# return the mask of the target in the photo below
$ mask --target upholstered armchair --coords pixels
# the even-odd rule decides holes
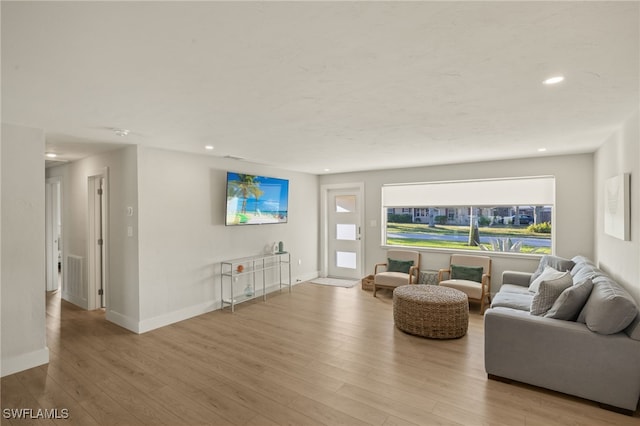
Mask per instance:
[[[484,314],[485,304],[485,300],[490,302],[491,266],[491,258],[487,256],[465,255],[461,255],[455,254],[450,257],[450,267],[447,269],[440,269],[438,276],[439,285],[456,289],[465,293],[470,301],[477,301],[481,304],[480,309],[482,314]]]
[[[420,253],[416,251],[406,250],[387,250],[387,262],[376,264],[374,271],[373,296],[376,297],[377,288],[389,288],[393,289],[399,286],[416,283],[418,283],[420,263]]]

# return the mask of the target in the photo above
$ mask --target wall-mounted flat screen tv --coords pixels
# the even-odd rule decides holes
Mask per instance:
[[[270,224],[275,223],[286,223],[288,219],[288,202],[289,180],[255,175],[228,172],[226,183],[226,215],[225,224],[229,226],[238,225]]]

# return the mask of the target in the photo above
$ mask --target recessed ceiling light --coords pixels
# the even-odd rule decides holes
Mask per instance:
[[[547,150],[547,148],[541,147],[543,148],[538,148],[538,152],[546,152]]]
[[[543,81],[543,84],[548,85],[558,84],[564,80],[564,76],[553,76]]]
[[[45,156],[49,158],[56,158],[58,154],[54,153],[48,152],[50,153],[46,153]]]
[[[130,132],[131,131],[127,129],[123,129],[115,128],[113,130],[116,135],[122,137],[123,137],[127,136]]]
[[[332,169],[327,168],[324,169],[325,172],[328,172]]]
[[[207,150],[214,150],[214,146],[212,145],[206,145],[205,148]]]

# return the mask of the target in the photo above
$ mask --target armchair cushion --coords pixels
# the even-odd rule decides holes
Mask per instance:
[[[482,284],[474,281],[458,279],[449,279],[451,280],[440,281],[439,285],[459,290],[465,293],[469,298],[476,299],[480,299],[482,296]]]
[[[456,279],[472,281],[479,283],[482,283],[483,267],[473,267],[469,266],[457,265],[452,264],[450,267],[451,269],[451,279]]]
[[[387,272],[399,272],[407,274],[409,273],[411,268],[414,264],[414,260],[409,260],[405,261],[401,260],[396,260],[389,258],[388,261]]]
[[[387,287],[395,287],[409,284],[409,275],[401,272],[382,272],[374,275],[374,283],[377,285]]]

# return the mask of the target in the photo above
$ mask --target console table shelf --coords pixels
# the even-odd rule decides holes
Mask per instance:
[[[280,289],[286,284],[290,293],[291,291],[291,267],[290,254],[286,252],[272,254],[260,255],[228,260],[221,262],[221,310],[226,306],[230,306],[232,312],[234,312],[235,304],[254,299],[261,296],[266,302],[267,290],[267,276],[269,271],[275,271]],[[246,287],[251,291],[247,292],[242,289],[236,289],[235,285],[240,277],[247,277],[246,282]],[[257,279],[261,277],[261,288],[256,288]],[[286,278],[286,282],[283,281],[283,267],[285,270]],[[227,297],[225,297],[225,289],[228,289]]]

